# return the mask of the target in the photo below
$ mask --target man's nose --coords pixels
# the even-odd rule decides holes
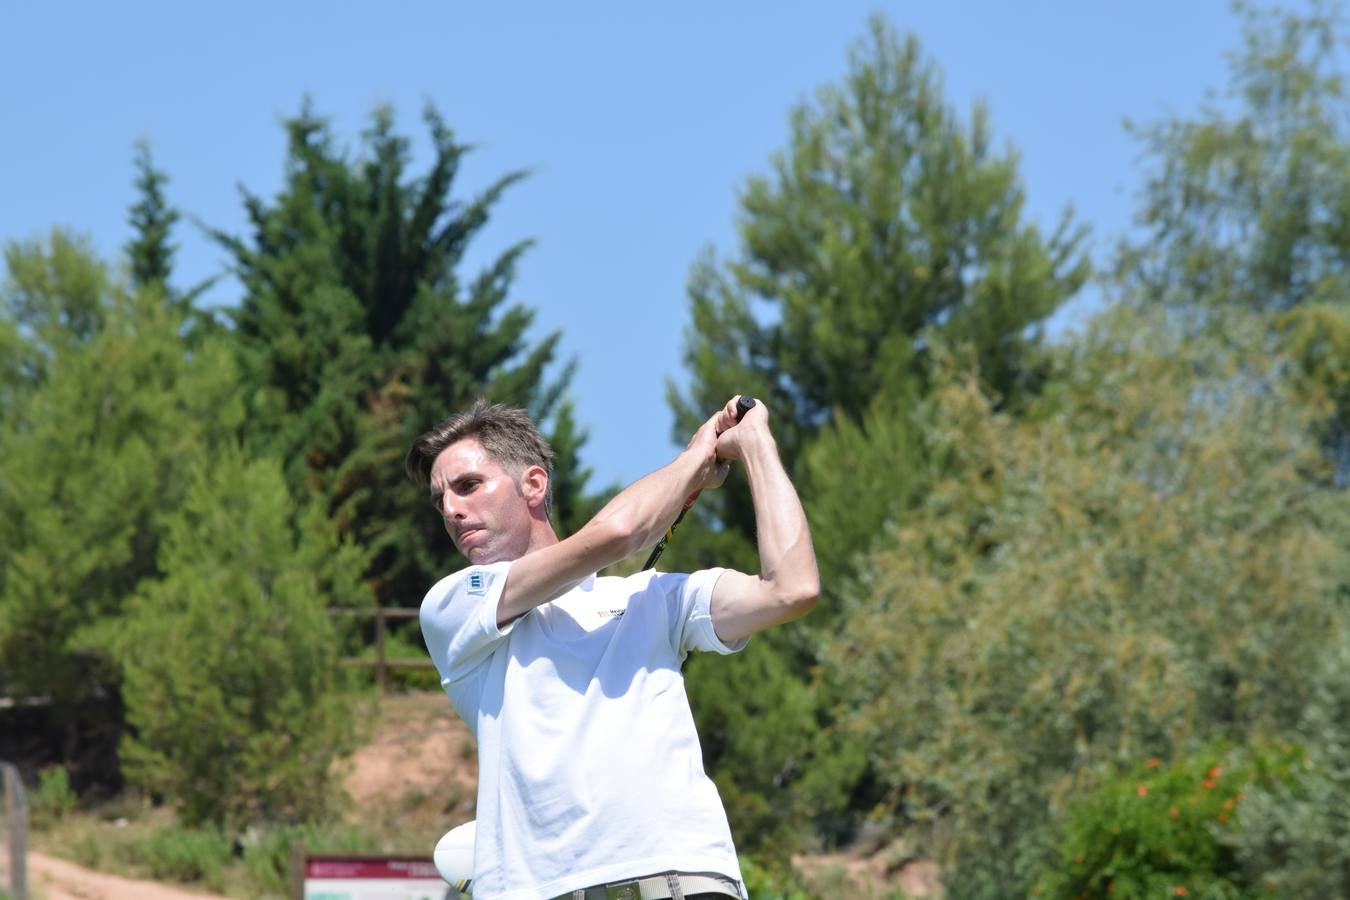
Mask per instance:
[[[461,519],[465,516],[457,498],[450,492],[448,491],[441,495],[441,513],[444,519],[449,521]]]

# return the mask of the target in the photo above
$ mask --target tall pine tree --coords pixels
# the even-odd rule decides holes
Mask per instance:
[[[869,22],[868,37],[854,45],[844,83],[821,88],[814,103],[803,104],[792,113],[788,148],[774,156],[771,174],[751,178],[741,194],[740,253],[726,262],[707,257],[695,264],[690,281],[691,320],[684,349],[692,380],[686,391],[669,390],[679,435],[688,433],[731,394],[743,391],[765,398],[775,413],[775,430],[786,459],[796,462],[814,434],[840,416],[859,423],[878,399],[889,409],[909,407],[924,389],[925,349],[935,337],[971,348],[988,385],[1008,403],[1035,386],[1040,365],[1035,352],[1042,322],[1081,287],[1089,269],[1081,247],[1084,232],[1066,213],[1049,238],[1024,219],[1024,196],[1013,151],[998,152],[986,110],[977,104],[967,125],[943,99],[941,78],[912,35],[901,40],[882,15]],[[733,494],[719,516],[747,538],[754,534],[745,494]]]
[[[781,452],[795,477],[819,540],[825,600],[810,618],[758,638],[753,683],[728,692],[720,660],[698,660],[689,667],[691,690],[718,786],[738,799],[730,805],[741,833],[762,846],[788,847],[782,833],[809,826],[813,793],[853,791],[861,763],[833,744],[827,699],[813,692],[810,682],[820,635],[836,623],[839,593],[857,556],[924,490],[920,446],[907,432],[910,413],[928,390],[929,351],[937,342],[961,348],[1004,404],[1013,406],[1039,386],[1043,364],[1038,351],[1041,323],[1082,286],[1088,274],[1082,229],[1067,211],[1049,236],[1027,220],[1015,152],[997,149],[987,111],[977,104],[967,123],[944,100],[940,74],[913,37],[903,38],[878,14],[851,53],[847,76],[792,112],[788,147],[773,157],[770,173],[751,178],[740,195],[740,251],[731,259],[702,258],[690,277],[691,321],[684,350],[691,376],[687,390],[668,390],[681,435],[736,392],[750,393],[768,402]],[[755,568],[753,513],[744,483],[734,481],[699,506],[707,528],[686,528],[672,554],[671,566],[732,565]],[[794,710],[773,722],[755,710]]]

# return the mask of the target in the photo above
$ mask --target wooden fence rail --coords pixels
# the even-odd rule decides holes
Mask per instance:
[[[351,616],[363,618],[374,618],[376,655],[373,659],[361,657],[348,657],[341,660],[345,665],[363,667],[374,667],[377,689],[383,692],[386,682],[386,672],[395,669],[435,669],[434,663],[426,656],[415,658],[390,658],[386,657],[385,642],[388,621],[414,619],[420,614],[418,609],[391,607],[376,607],[372,608],[328,608],[330,616]]]

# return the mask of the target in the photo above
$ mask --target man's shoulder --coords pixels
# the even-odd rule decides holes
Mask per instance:
[[[424,612],[431,606],[448,597],[455,589],[459,582],[465,578],[473,567],[469,566],[444,576],[434,583],[425,594],[421,603],[421,607]]]
[[[451,573],[438,580],[425,594],[420,607],[420,615],[424,617],[444,607],[453,600],[459,597],[487,596],[497,581],[505,576],[509,563],[494,563],[486,565],[471,565]]]

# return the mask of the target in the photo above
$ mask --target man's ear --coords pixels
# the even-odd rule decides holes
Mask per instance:
[[[546,503],[549,486],[549,477],[547,471],[541,466],[533,465],[526,468],[521,476],[522,491],[528,505],[532,508],[543,508]]]

